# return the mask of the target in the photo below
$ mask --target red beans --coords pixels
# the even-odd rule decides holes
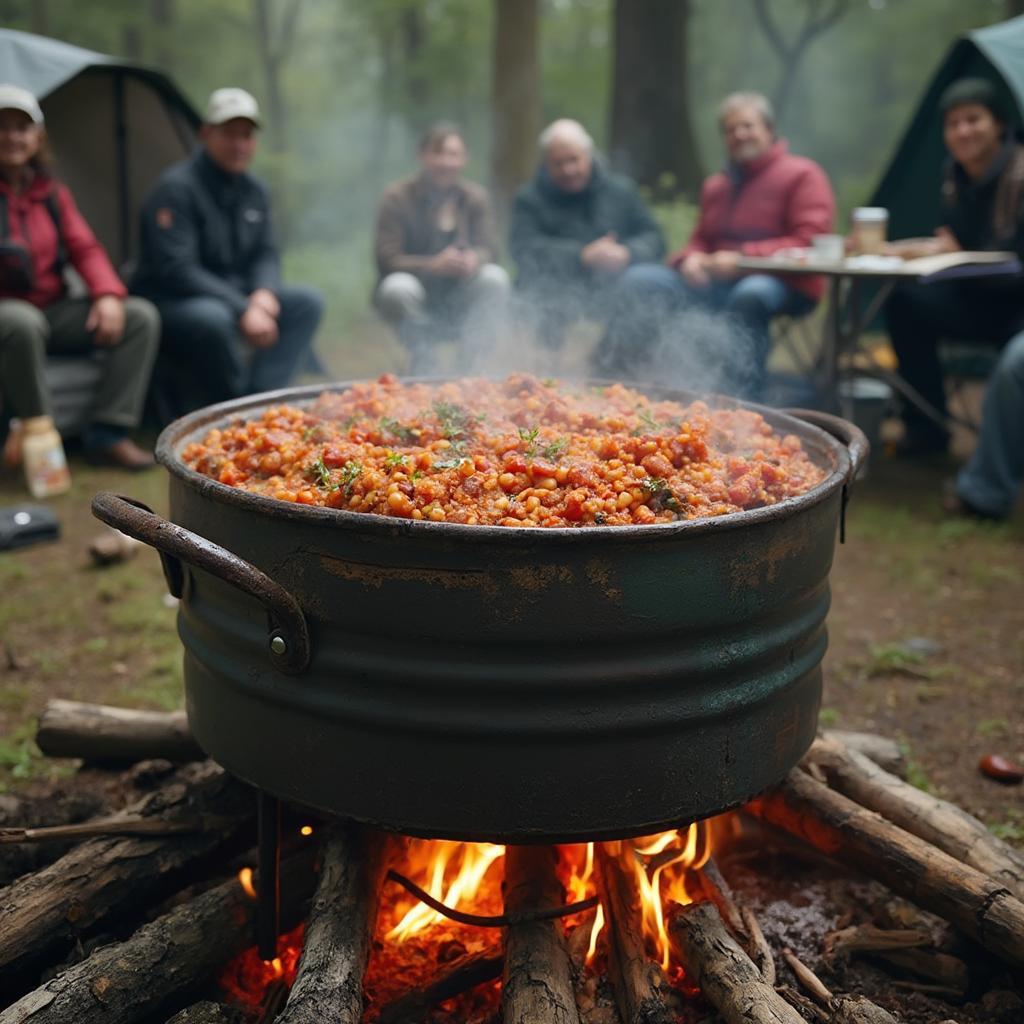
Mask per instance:
[[[699,401],[685,407],[671,401],[654,401],[619,384],[603,388],[573,388],[517,374],[500,383],[466,379],[439,384],[402,384],[388,374],[376,381],[361,382],[340,393],[325,393],[308,408],[282,406],[266,409],[260,419],[217,429],[182,453],[187,465],[226,484],[286,501],[437,522],[511,526],[582,527],[664,523],[773,504],[814,487],[826,474],[809,460],[795,437],[777,438],[761,415],[747,410],[712,410]]]

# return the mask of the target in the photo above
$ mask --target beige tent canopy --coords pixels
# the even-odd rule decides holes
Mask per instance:
[[[44,37],[13,30],[0,30],[0,81],[17,84],[32,91],[41,103],[60,178],[69,186],[90,225],[107,248],[116,266],[133,259],[138,205],[154,180],[165,167],[191,153],[200,117],[174,84],[163,73]]]

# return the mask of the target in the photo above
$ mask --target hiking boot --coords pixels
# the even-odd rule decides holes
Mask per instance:
[[[131,472],[138,472],[150,469],[156,465],[153,455],[137,446],[130,438],[125,437],[106,447],[87,450],[86,455],[87,460],[94,465],[115,467]]]

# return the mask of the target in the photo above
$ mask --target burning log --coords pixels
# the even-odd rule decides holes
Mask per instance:
[[[143,906],[148,898],[167,890],[181,872],[234,839],[251,819],[254,803],[250,791],[210,762],[184,767],[173,782],[130,807],[125,815],[174,821],[182,815],[213,814],[230,823],[219,833],[204,832],[161,838],[144,837],[96,838],[81,844],[50,865],[0,890],[0,915],[5,923],[0,933],[0,971],[7,982],[48,953],[67,944],[93,926],[127,908]]]
[[[251,946],[256,906],[236,879],[221,884],[137,930],[128,940],[99,948],[86,958],[0,1012],[0,1024],[137,1024],[150,1019],[186,991],[194,990],[212,978],[228,959]],[[313,887],[312,850],[299,853],[281,865],[288,879],[283,891],[288,922],[297,921]]]
[[[855,802],[882,815],[885,819],[981,872],[1003,885],[1019,900],[1024,900],[1024,856],[993,835],[983,823],[955,805],[921,791],[882,769],[866,756],[835,741],[818,739],[804,760],[818,765],[824,772],[830,786]]]
[[[726,1024],[805,1024],[804,1018],[765,982],[759,970],[729,933],[715,904],[706,901],[688,906],[675,906],[669,916],[669,936],[677,957],[684,966],[689,978],[699,985],[706,998],[718,1010]]]
[[[563,938],[561,925],[557,921],[534,920],[510,925],[506,931],[504,976],[502,992],[504,1024],[580,1024],[572,983],[570,962]],[[505,912],[510,915],[519,915],[536,909],[560,906],[564,901],[564,893],[555,871],[557,851],[554,847],[525,847],[507,846],[505,857]]]
[[[203,760],[205,755],[191,736],[185,711],[165,712],[144,711],[57,699],[48,701],[40,718],[36,738],[39,749],[48,756],[75,758],[97,763],[127,763],[154,758],[180,762]]]
[[[791,772],[782,783],[748,805],[748,809],[834,858],[860,869],[912,901],[951,922],[976,941],[1011,964],[1024,966],[1024,904],[988,877],[869,811],[797,769]]]
[[[619,843],[598,843],[595,848],[598,871],[598,885],[608,924],[609,963],[613,986],[623,1024],[662,1024],[672,1018],[661,993],[662,974],[660,967],[647,956],[643,933],[642,899],[633,862],[624,859],[633,857],[631,845]]]
[[[379,892],[388,861],[397,847],[397,839],[354,826],[339,826],[327,840],[320,880],[305,932],[303,948],[294,985],[278,1024],[316,1024],[327,1019],[340,1024],[360,1024],[363,1009],[362,980],[369,957],[379,902]]]
[[[503,956],[481,952],[464,955],[449,963],[443,964],[435,975],[422,986],[383,1006],[378,1017],[378,1024],[418,1024],[426,1018],[427,1012],[432,1006],[461,994],[481,984],[501,976],[503,965]]]

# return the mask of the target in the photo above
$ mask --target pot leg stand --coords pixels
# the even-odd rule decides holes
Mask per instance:
[[[281,805],[277,798],[261,790],[258,795],[258,862],[259,870],[258,907],[256,923],[258,952],[261,958],[267,962],[277,957],[277,940],[280,924],[280,885],[279,874]]]

